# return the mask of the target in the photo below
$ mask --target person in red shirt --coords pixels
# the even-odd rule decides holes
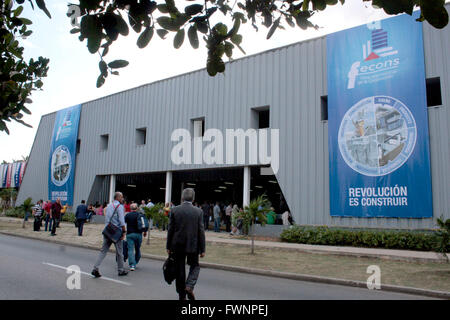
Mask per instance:
[[[48,200],[45,204],[43,208],[44,208],[45,212],[45,231],[51,231],[52,229],[52,220],[50,217],[50,212],[52,204],[51,200]]]
[[[125,213],[131,212],[131,208],[130,203],[129,201],[126,201],[124,205]]]
[[[56,228],[59,221],[61,215],[61,211],[62,207],[61,205],[60,198],[57,198],[56,202],[51,205],[50,218],[52,219],[53,225],[51,231],[51,235],[54,236],[56,235]]]

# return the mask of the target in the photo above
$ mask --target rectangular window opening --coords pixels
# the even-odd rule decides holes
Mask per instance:
[[[326,95],[320,97],[321,107],[321,121],[327,121],[328,119],[328,96]]]
[[[109,139],[109,135],[107,134],[105,134],[100,136],[100,150],[106,150],[108,149]]]
[[[136,145],[145,145],[146,143],[146,134],[147,128],[139,128],[137,129],[136,130]]]
[[[269,106],[265,106],[263,107],[252,108],[251,111],[251,127],[255,129],[263,129],[270,128],[270,110]]]
[[[77,154],[80,153],[81,140],[79,139],[77,139],[76,146],[76,152]]]
[[[442,97],[441,90],[440,77],[435,77],[437,78],[430,78],[426,79],[426,86],[427,102],[427,106],[429,107],[442,105]]]
[[[202,118],[191,119],[191,135],[193,138],[202,137],[204,136],[205,130],[205,119],[204,117],[200,117]]]

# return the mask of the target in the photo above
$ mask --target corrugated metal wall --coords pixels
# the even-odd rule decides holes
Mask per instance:
[[[31,151],[25,174],[23,178],[16,203],[17,205],[22,204],[26,198],[31,197],[35,203],[36,202],[41,199],[48,200],[48,182],[49,160],[51,139],[53,131],[54,122],[56,117],[56,113],[52,113],[41,118],[40,123],[35,138]]]
[[[280,128],[280,167],[277,178],[297,223],[311,225],[332,225],[362,227],[405,228],[429,228],[434,226],[433,219],[341,218],[332,218],[329,214],[327,121],[321,121],[320,106],[320,97],[327,94],[326,82],[326,38],[322,37],[237,60],[228,64],[226,74],[210,78],[204,70],[197,71],[119,93],[83,104],[79,133],[81,144],[80,152],[77,157],[75,187],[75,204],[88,197],[96,176],[101,175],[190,169],[221,166],[191,165],[174,165],[170,157],[173,144],[170,139],[172,131],[178,128],[191,129],[191,119],[205,117],[205,129],[216,128],[221,130],[251,127],[251,108],[270,105],[270,128]],[[433,188],[434,215],[450,217],[450,152],[449,77],[450,27],[438,31],[424,23],[426,67],[427,77],[440,77],[444,106],[429,108],[429,118]],[[22,188],[19,194],[19,201],[30,195],[35,199],[47,196],[48,157],[54,118],[54,113],[43,117],[39,128]],[[140,147],[135,144],[135,129],[147,127],[147,144]],[[107,151],[100,151],[100,136],[104,134],[109,134],[109,146]],[[40,184],[43,188],[37,188],[32,184]]]

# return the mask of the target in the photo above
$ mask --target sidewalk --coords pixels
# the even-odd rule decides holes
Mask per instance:
[[[427,262],[446,263],[445,258],[440,254],[433,252],[405,250],[384,249],[376,248],[348,247],[338,246],[316,245],[301,244],[271,241],[254,240],[255,248],[266,248],[286,250],[294,250],[300,252],[323,254],[328,254],[346,256],[365,257],[414,262]],[[227,244],[245,246],[251,246],[251,240],[243,239],[243,236],[233,236],[225,232],[216,233],[212,231],[205,232],[207,242],[219,244]],[[98,232],[90,233],[85,233],[88,237],[91,235],[100,234],[104,226],[97,224],[85,224],[86,230],[94,229]],[[151,237],[162,239],[166,239],[168,231],[150,230]],[[0,221],[11,222],[17,222],[18,218],[0,217]],[[94,239],[88,239],[91,244],[95,243]],[[450,258],[449,254],[446,255]]]

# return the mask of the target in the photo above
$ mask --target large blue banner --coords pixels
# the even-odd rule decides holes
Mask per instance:
[[[330,216],[423,218],[432,216],[432,203],[427,108],[422,24],[414,20],[420,15],[416,11],[413,16],[402,15],[335,33],[327,36],[329,161],[330,175]]]
[[[64,205],[66,202],[70,207],[73,203],[73,190],[75,175],[75,170],[76,148],[78,133],[78,128],[81,110],[81,104],[58,111],[57,113],[54,125],[51,147],[49,165],[49,177],[48,182],[49,200],[55,201],[58,197]]]

